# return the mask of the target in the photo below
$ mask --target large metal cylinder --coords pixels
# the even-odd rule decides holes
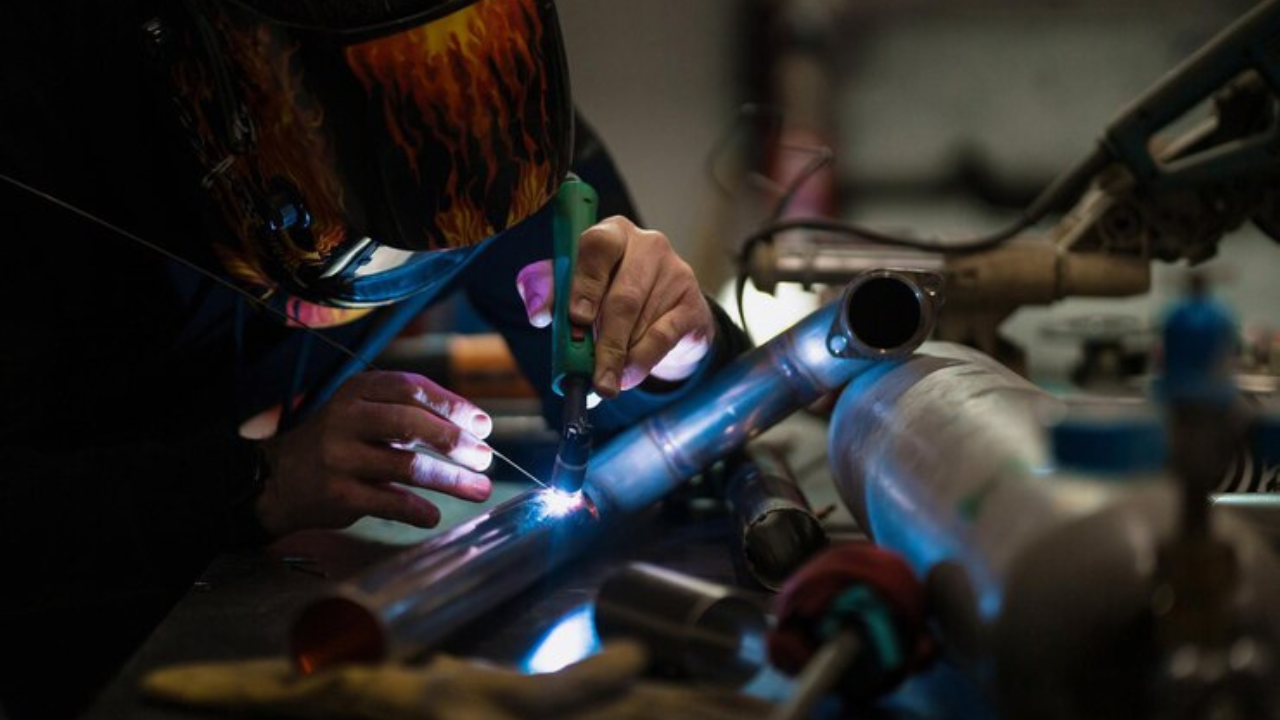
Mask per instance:
[[[927,345],[905,362],[884,365],[858,377],[845,388],[833,414],[829,442],[830,461],[841,498],[876,542],[903,553],[930,590],[941,630],[950,651],[995,692],[1004,718],[1131,718],[1151,716],[1151,683],[1161,661],[1152,629],[1159,552],[1177,530],[1178,488],[1161,478],[1129,483],[1073,478],[1053,467],[1044,426],[1062,410],[1060,402],[975,350],[941,343]],[[1231,599],[1232,617],[1257,629],[1261,637],[1280,638],[1280,562],[1258,533],[1225,511],[1214,516],[1214,534],[1231,547],[1239,574]]]
[[[293,658],[301,670],[312,671],[343,662],[407,658],[419,654],[592,545],[601,524],[615,514],[639,511],[760,433],[876,364],[875,360],[838,357],[830,352],[832,334],[855,332],[865,323],[850,321],[850,314],[873,313],[911,320],[911,327],[870,337],[843,337],[842,348],[868,347],[877,356],[898,356],[921,344],[933,319],[932,307],[854,306],[860,296],[855,292],[816,311],[789,330],[738,359],[680,401],[613,438],[592,460],[581,496],[540,490],[518,496],[467,524],[398,555],[338,587],[335,593],[304,609],[293,630]],[[891,301],[909,304],[934,301],[937,287],[919,288],[913,275],[896,274],[883,282],[905,283],[904,291],[887,293]],[[879,337],[896,339],[886,345]]]

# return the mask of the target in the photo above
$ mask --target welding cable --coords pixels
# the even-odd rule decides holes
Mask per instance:
[[[952,240],[941,238],[922,238],[895,234],[870,228],[856,223],[828,218],[788,218],[769,223],[744,240],[744,252],[739,254],[743,261],[755,244],[768,240],[780,233],[797,229],[810,229],[847,235],[854,239],[881,245],[903,247],[947,254],[967,254],[988,250],[1006,242],[1041,220],[1050,212],[1079,197],[1097,175],[1113,160],[1105,147],[1099,144],[1086,158],[1058,177],[1021,213],[1018,219],[1005,228],[990,234]]]
[[[749,276],[748,261],[755,247],[761,243],[771,242],[776,235],[793,230],[814,230],[848,236],[852,240],[887,246],[901,247],[953,255],[973,254],[998,247],[1034,225],[1051,212],[1078,198],[1100,172],[1114,160],[1106,147],[1100,143],[1082,160],[1054,180],[1028,205],[1016,220],[1004,228],[989,234],[957,239],[923,238],[896,234],[833,218],[815,217],[797,217],[773,220],[744,239],[737,254],[738,268],[735,291],[739,314],[745,328],[744,294],[746,282]],[[822,167],[814,162],[813,172],[800,174],[784,196],[789,198],[805,180]]]

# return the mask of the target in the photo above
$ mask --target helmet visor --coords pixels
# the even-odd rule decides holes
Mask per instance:
[[[233,229],[246,262],[305,300],[342,305],[381,304],[417,290],[424,263],[417,255],[469,248],[530,217],[550,200],[569,167],[572,142],[572,107],[559,24],[551,0],[478,0],[426,3],[405,0],[319,3],[272,1],[189,0],[196,10],[193,33],[203,40],[204,54],[191,62],[175,61],[174,77],[187,104],[208,186]],[[411,273],[399,271],[409,264],[419,268]],[[328,16],[315,8],[336,7]],[[385,272],[401,279],[389,284]]]

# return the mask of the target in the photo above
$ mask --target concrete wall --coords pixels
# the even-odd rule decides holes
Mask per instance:
[[[613,152],[625,174],[645,223],[666,232],[684,255],[692,257],[700,252],[696,239],[702,236],[711,189],[704,171],[705,157],[735,112],[740,93],[736,85],[739,16],[733,11],[741,0],[560,0],[557,4],[563,23],[575,99]]]

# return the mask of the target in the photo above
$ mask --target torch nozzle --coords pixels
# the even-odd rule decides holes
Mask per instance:
[[[553,487],[568,493],[577,493],[583,484],[592,447],[592,437],[586,409],[590,380],[586,378],[571,377],[565,379],[562,385],[565,400],[564,409],[564,420],[560,444],[555,460],[551,483]]]

